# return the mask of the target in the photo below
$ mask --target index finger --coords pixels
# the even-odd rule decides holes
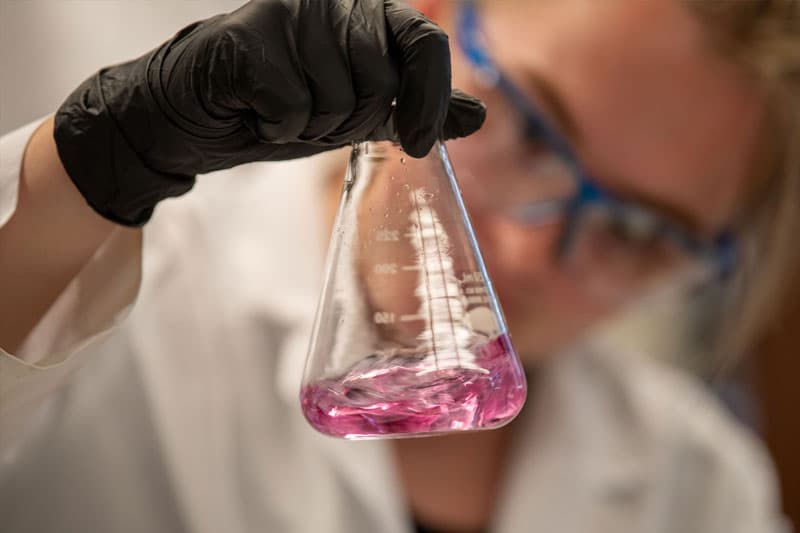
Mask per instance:
[[[403,149],[412,157],[424,157],[431,149],[435,141],[441,137],[451,94],[451,62],[448,36],[438,26],[414,9],[397,0],[385,0],[384,4],[391,44],[399,62],[400,70],[400,87],[397,100],[397,128]]]

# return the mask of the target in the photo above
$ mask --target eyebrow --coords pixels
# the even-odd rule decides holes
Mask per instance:
[[[660,215],[668,222],[694,234],[703,234],[704,226],[696,215],[688,211],[669,202],[640,191],[633,190],[629,188],[611,187],[602,184],[603,189],[611,191],[615,198],[625,203],[630,203],[644,207]]]
[[[534,103],[539,104],[534,111],[544,115],[545,120],[550,123],[551,127],[555,127],[554,133],[569,140],[571,145],[577,144],[580,139],[579,130],[573,115],[555,87],[536,72],[528,70],[520,80],[522,84],[520,88],[524,91],[535,95]]]
[[[551,128],[554,134],[569,141],[568,145],[575,146],[580,142],[581,137],[577,122],[556,88],[544,78],[534,71],[527,71],[525,76],[521,80],[522,84],[520,88],[525,91],[534,93],[535,97],[534,103],[536,112],[541,115]],[[627,188],[616,187],[600,183],[577,161],[582,174],[611,194],[621,202],[636,204],[654,211],[669,221],[689,231],[699,232],[703,226],[697,216],[687,210],[649,194]]]

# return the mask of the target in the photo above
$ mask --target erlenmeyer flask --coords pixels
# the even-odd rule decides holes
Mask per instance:
[[[352,439],[432,435],[451,431],[490,429],[505,425],[519,412],[527,396],[524,373],[508,337],[507,328],[478,249],[444,145],[438,142],[426,159],[408,158],[397,144],[389,142],[368,142],[354,146],[328,256],[325,280],[305,368],[301,396],[302,410],[311,425],[324,434]]]

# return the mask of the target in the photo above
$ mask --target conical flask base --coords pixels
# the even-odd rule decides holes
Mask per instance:
[[[507,335],[503,335],[475,348],[475,364],[470,366],[451,366],[439,369],[429,358],[404,354],[389,354],[363,359],[342,376],[317,381],[304,387],[301,396],[302,408],[307,419],[318,431],[333,436],[355,439],[420,436],[456,431],[492,429],[500,427],[513,419],[523,406],[526,396],[523,377]]]
[[[311,341],[300,395],[303,413],[312,426],[324,434],[351,439],[404,437],[496,428],[510,421],[521,409],[527,392],[524,373],[510,341],[504,319],[480,254],[444,145],[439,144],[423,159],[409,158],[393,143],[364,143],[354,148],[329,251],[324,284]]]

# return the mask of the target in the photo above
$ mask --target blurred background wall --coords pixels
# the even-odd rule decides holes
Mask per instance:
[[[795,272],[793,283],[786,289],[791,291],[790,303],[773,321],[773,326],[755,349],[756,385],[761,404],[763,434],[778,466],[782,484],[784,507],[796,526],[800,528],[800,320],[800,272]]]
[[[168,22],[158,27],[174,27],[176,31],[190,22],[235,9],[244,0],[191,0],[163,2],[156,0],[0,0],[0,135],[35,119],[53,112],[71,90],[101,66],[130,58],[119,57],[119,45],[104,47],[103,43],[123,40],[132,58],[153,48],[170,37],[154,30],[151,20],[159,18]],[[98,18],[108,22],[101,25],[94,23]],[[59,50],[58,55],[50,54],[51,50]]]

